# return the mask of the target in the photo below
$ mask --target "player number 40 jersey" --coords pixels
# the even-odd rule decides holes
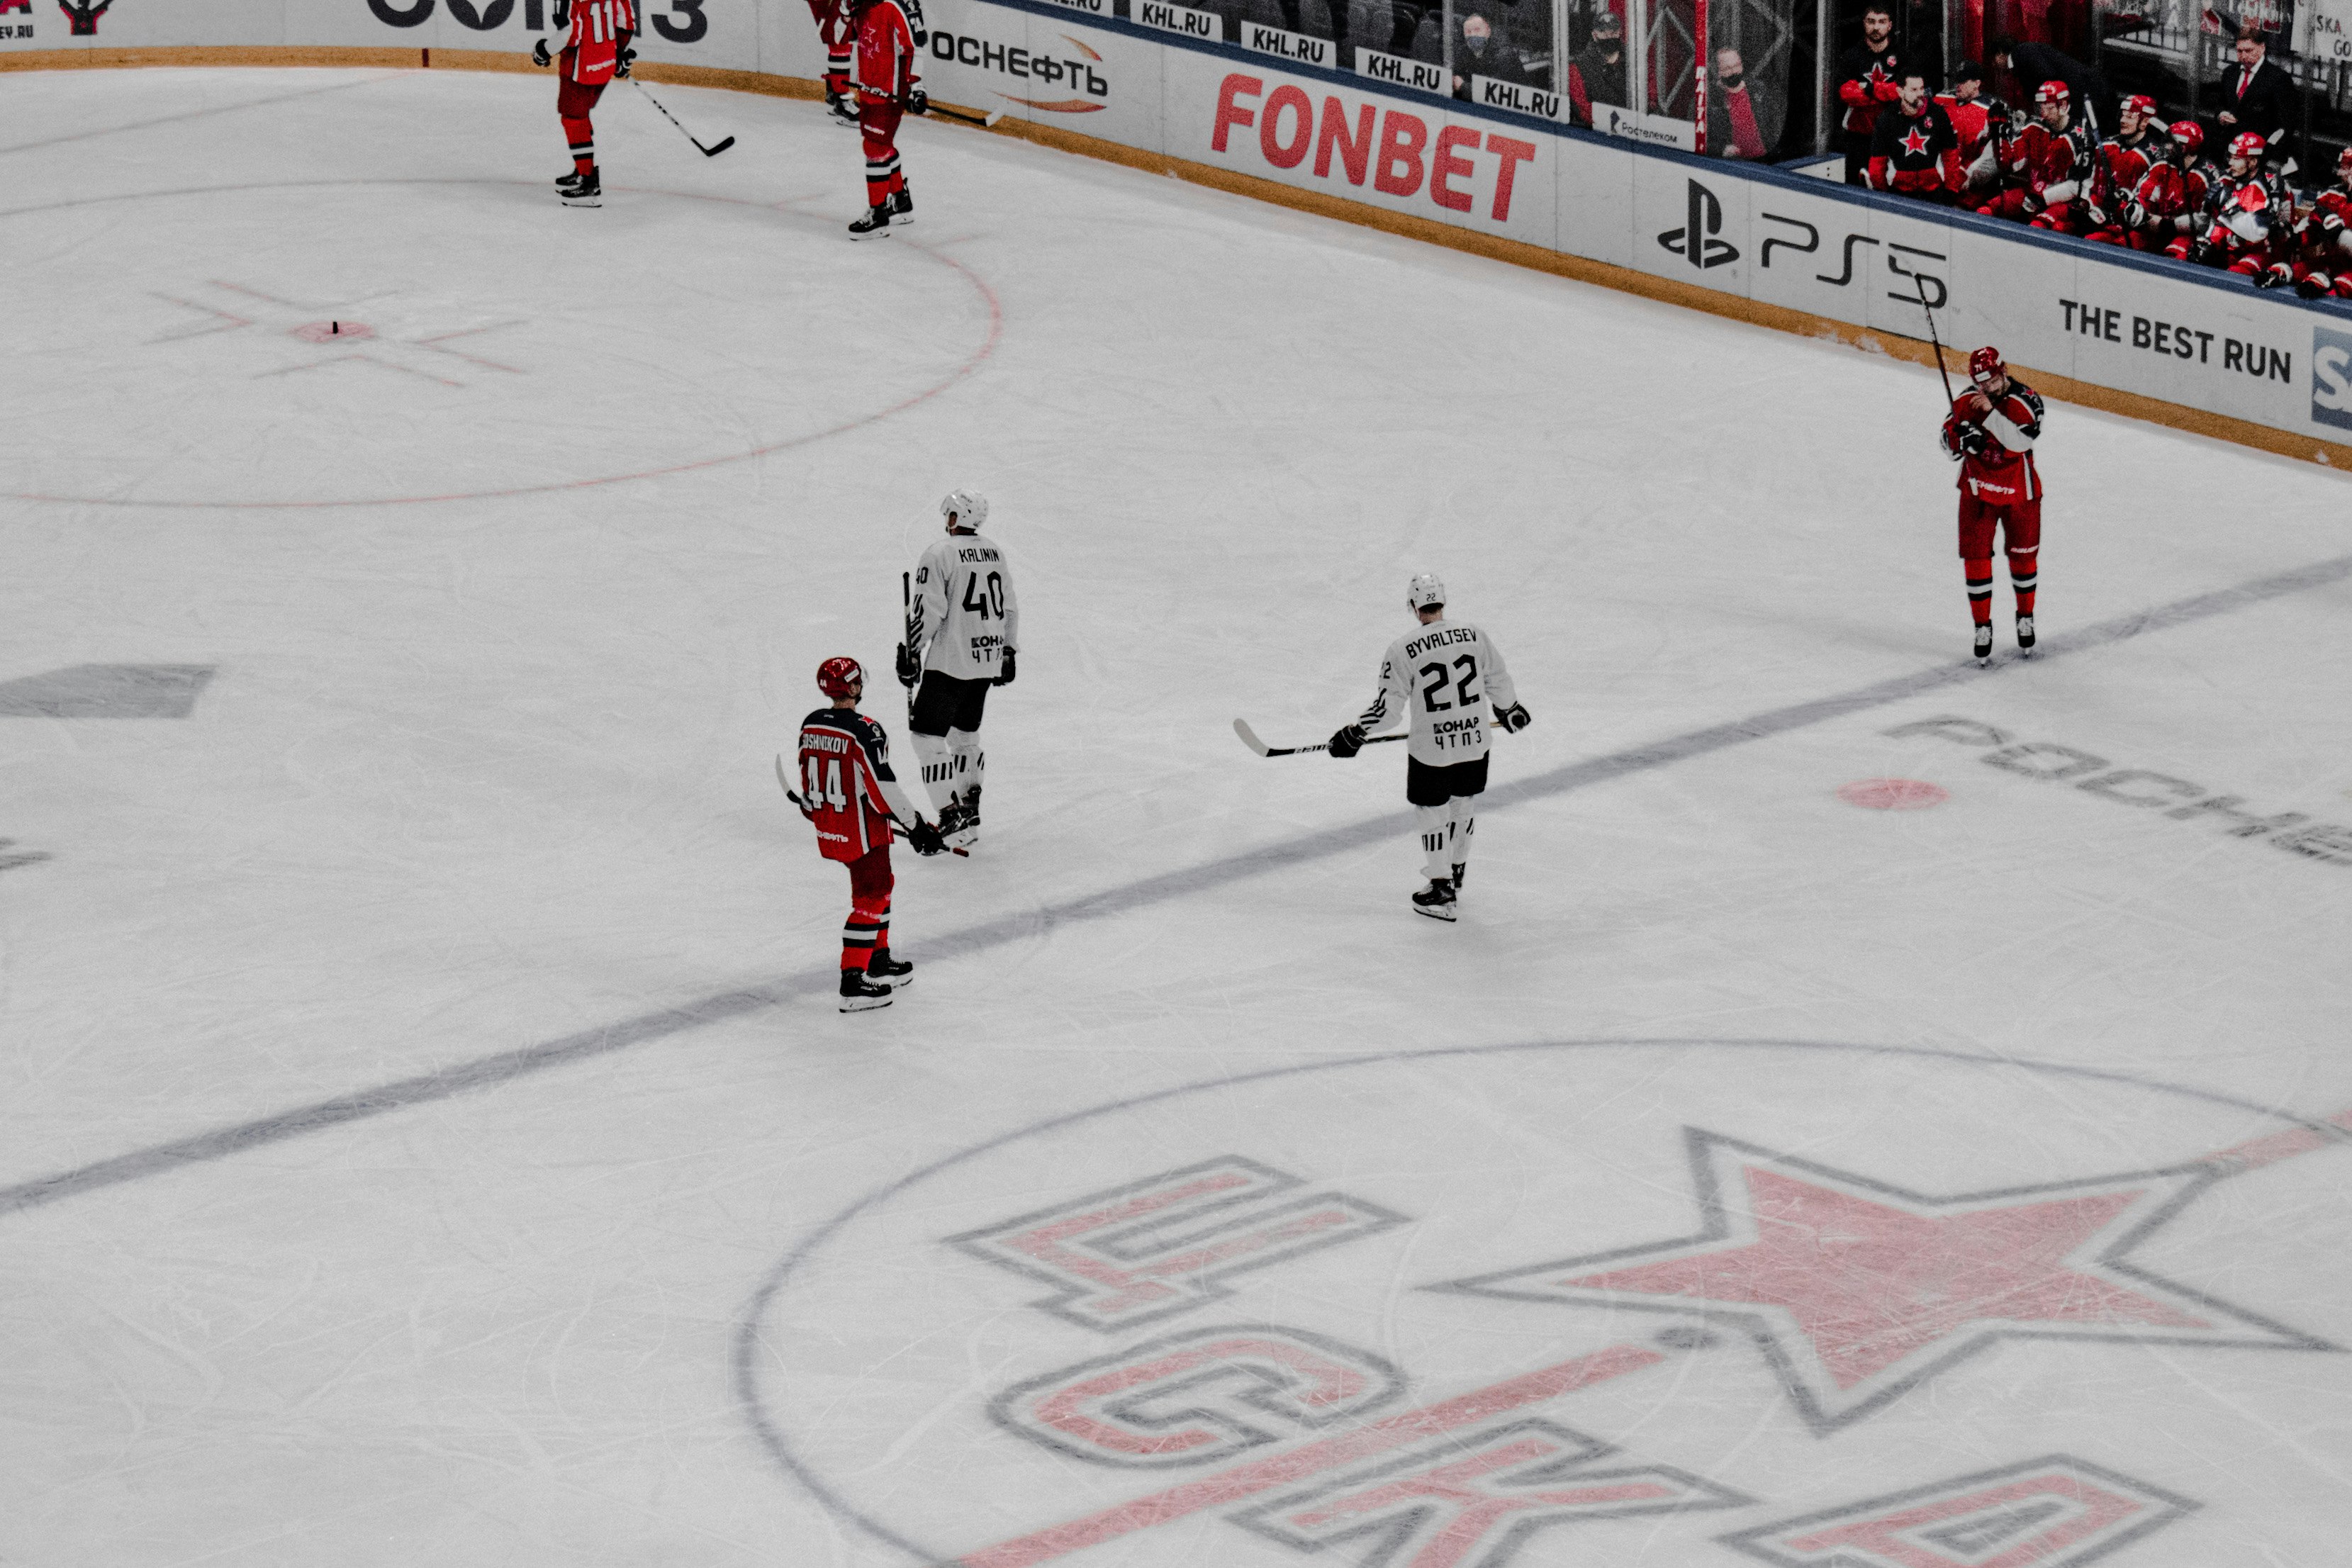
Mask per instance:
[[[1380,692],[1357,721],[1367,732],[1378,732],[1402,721],[1409,723],[1409,753],[1424,765],[1442,766],[1477,760],[1488,754],[1487,710],[1515,706],[1517,695],[1499,649],[1475,626],[1440,621],[1417,627],[1392,643],[1382,662]]]
[[[909,611],[908,647],[922,649],[924,668],[962,679],[993,679],[1001,671],[1003,652],[1018,647],[1018,606],[1011,570],[999,548],[981,534],[950,534],[924,552],[914,576],[914,598]]]

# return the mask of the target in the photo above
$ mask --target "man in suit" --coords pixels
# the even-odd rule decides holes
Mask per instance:
[[[2300,112],[2294,87],[2284,70],[2268,59],[2264,35],[2259,27],[2250,23],[2241,27],[2236,43],[2237,67],[2226,74],[2221,85],[2221,107],[2216,118],[2224,132],[2224,142],[2247,131],[2262,135],[2270,150],[2266,160],[2274,164],[2286,160],[2285,130]]]

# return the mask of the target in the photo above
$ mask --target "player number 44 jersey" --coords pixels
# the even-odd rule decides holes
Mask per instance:
[[[799,737],[797,776],[804,809],[816,831],[821,854],[830,859],[851,861],[890,841],[892,818],[911,825],[919,816],[900,789],[889,763],[887,736],[877,721],[855,710],[820,709],[804,718]]]
[[[1439,621],[1418,627],[1392,643],[1382,662],[1380,692],[1357,721],[1367,732],[1379,732],[1402,721],[1409,723],[1409,753],[1426,766],[1442,766],[1477,760],[1488,754],[1488,706],[1501,710],[1517,704],[1516,693],[1499,649],[1475,626]]]
[[[914,598],[909,611],[908,647],[922,650],[924,668],[962,679],[993,679],[1001,671],[1003,651],[1018,647],[1018,606],[1010,567],[999,548],[981,534],[950,534],[925,552],[914,575]]]

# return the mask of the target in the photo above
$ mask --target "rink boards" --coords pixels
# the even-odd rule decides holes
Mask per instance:
[[[1785,326],[1917,342],[1927,337],[1926,301],[1948,345],[1994,343],[2032,373],[2121,395],[2113,405],[2324,461],[2352,458],[2352,307],[2257,292],[2242,280],[1884,197],[1771,169],[1743,168],[1630,139],[1657,128],[1645,121],[1619,138],[1395,89],[1370,89],[1360,77],[1202,39],[1210,13],[1137,0],[1134,23],[1114,16],[1111,0],[1051,4],[950,0],[929,10],[925,83],[940,100],[996,109],[1062,145],[1150,154],[1177,165],[1298,192],[1313,205],[1372,210],[1410,231],[1442,230],[1648,278],[1664,296]],[[214,47],[444,51],[520,52],[549,23],[551,0],[213,0],[192,5],[116,0],[89,36],[70,37],[63,15],[0,11],[0,51],[109,51]],[[822,71],[821,54],[803,0],[672,0],[646,11],[642,49],[650,61],[806,80]],[[2170,405],[2191,418],[2134,405],[2138,398]]]

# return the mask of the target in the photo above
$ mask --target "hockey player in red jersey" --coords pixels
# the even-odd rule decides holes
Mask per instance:
[[[1872,189],[1894,192],[1948,204],[1966,183],[1957,134],[1945,108],[1928,98],[1924,72],[1906,67],[1901,71],[1896,103],[1878,114],[1868,168],[1868,183]]]
[[[856,0],[856,82],[858,120],[864,144],[868,213],[847,226],[854,239],[887,233],[891,224],[912,222],[912,204],[894,142],[902,115],[927,111],[928,97],[919,88],[915,60],[926,36],[919,0]]]
[[[2080,194],[2090,173],[2092,159],[2090,132],[2073,120],[2070,90],[2063,81],[2044,81],[2036,93],[2036,118],[2011,141],[2000,162],[2006,188],[1978,209],[1979,215],[2029,222],[2041,228],[2063,227],[2068,220],[2068,206]]]
[[[2294,225],[2288,256],[2256,280],[2260,286],[2275,287],[2290,283],[2304,299],[2333,298],[2352,300],[2352,146],[2341,151],[2336,165],[2337,185],[2316,193],[2308,210],[2302,213]]]
[[[566,205],[601,206],[601,182],[594,152],[591,114],[605,88],[613,79],[628,77],[634,55],[629,47],[637,26],[631,0],[571,0],[568,6],[560,0],[555,10],[555,26],[568,27],[567,42],[554,60],[559,71],[558,112],[573,162],[573,171],[555,183]],[[545,37],[537,39],[531,58],[542,68],[551,62]]]
[[[2118,110],[2119,132],[2097,146],[2087,191],[2071,213],[2068,232],[2088,237],[2113,225],[2136,189],[2165,149],[2165,140],[2148,131],[2158,112],[2155,100],[2143,94],[2125,97]]]
[[[2142,250],[2164,251],[2176,238],[2185,240],[2199,224],[2209,189],[2210,170],[2200,156],[2203,136],[2200,126],[2185,119],[2170,126],[2164,150],[2110,216],[2110,222],[2088,235],[2092,240]]]
[[[2043,405],[2038,394],[2010,376],[1998,350],[1988,346],[1974,351],[1969,361],[1971,389],[1956,398],[1940,433],[1943,450],[1959,463],[1958,552],[1963,561],[1973,626],[1973,652],[1981,662],[1991,658],[1992,555],[1996,526],[2001,533],[2015,595],[2017,643],[2021,651],[2033,648],[2042,489],[2032,451],[2041,431]]]
[[[862,668],[855,659],[841,656],[825,661],[817,671],[817,685],[830,703],[805,717],[799,733],[796,804],[815,827],[821,855],[847,865],[852,887],[852,910],[844,930],[839,991],[843,1013],[890,1005],[894,989],[909,984],[913,965],[895,959],[889,952],[889,919],[894,879],[888,857],[894,824],[904,831],[911,847],[921,856],[938,855],[944,847],[940,834],[906,798],[889,764],[887,737],[879,722],[856,710],[865,684]]]
[[[852,0],[807,0],[826,59],[823,80],[824,98],[835,122],[853,129],[858,125],[858,115],[850,79],[855,35]]]
[[[2231,139],[2226,174],[2210,188],[2203,214],[2205,226],[2201,237],[2178,239],[2168,249],[2174,256],[2251,277],[2258,275],[2269,261],[2274,224],[2293,221],[2292,203],[2283,185],[2262,166],[2267,145],[2259,132],[2247,132]]]

